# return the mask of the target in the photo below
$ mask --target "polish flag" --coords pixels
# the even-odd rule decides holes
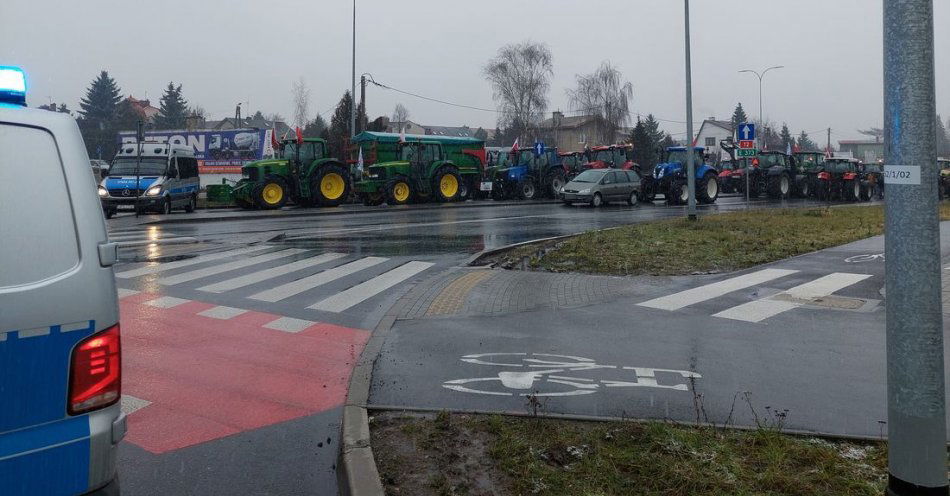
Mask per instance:
[[[279,147],[279,142],[277,138],[277,132],[276,127],[272,130],[271,135],[271,144],[275,152],[275,154]]]
[[[513,144],[511,150],[513,152],[518,152],[519,148],[519,138],[516,138],[516,139]]]
[[[296,136],[296,140],[298,144],[299,145],[303,144],[303,136],[301,128],[298,125],[295,130]]]

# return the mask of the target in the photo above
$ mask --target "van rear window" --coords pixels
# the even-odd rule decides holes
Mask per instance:
[[[79,251],[74,220],[62,164],[54,137],[46,131],[35,128],[0,123],[0,289],[23,285],[45,280],[70,270],[79,264]]]

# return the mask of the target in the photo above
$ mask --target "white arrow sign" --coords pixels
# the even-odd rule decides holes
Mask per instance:
[[[744,138],[742,139],[747,140],[751,139],[750,138],[751,129],[750,128],[747,124],[743,129]]]

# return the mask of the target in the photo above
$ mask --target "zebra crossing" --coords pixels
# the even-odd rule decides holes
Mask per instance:
[[[835,272],[798,285],[772,295],[759,298],[733,306],[713,314],[713,317],[753,323],[759,323],[791,310],[815,304],[832,296],[837,292],[870,278],[871,274],[860,274]],[[645,301],[636,305],[643,307],[668,311],[676,311],[698,304],[726,298],[733,293],[798,274],[800,270],[768,268],[715,282]]]
[[[179,235],[158,229],[154,228],[135,228],[124,230],[110,230],[109,235],[109,240],[116,243],[121,248],[130,248],[153,245],[188,244],[197,243],[198,239],[194,237]]]
[[[301,304],[305,309],[333,313],[344,312],[418,276],[435,265],[431,262],[416,260],[403,260],[377,256],[356,257],[343,253],[314,251],[308,249],[261,245],[202,255],[187,259],[146,265],[119,271],[114,275],[120,280],[147,278],[149,287],[164,286],[263,302]],[[214,311],[212,317],[232,315],[226,308]]]

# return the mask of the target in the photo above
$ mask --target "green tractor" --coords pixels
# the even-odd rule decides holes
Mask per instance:
[[[236,185],[233,192],[236,204],[242,208],[279,209],[290,200],[301,206],[338,206],[347,200],[351,192],[350,174],[347,166],[337,159],[328,157],[327,144],[322,138],[305,138],[300,144],[295,140],[284,140],[279,145],[276,158],[252,162],[242,167],[242,178]]]
[[[382,204],[397,205],[430,201],[448,202],[466,199],[473,194],[481,176],[485,157],[484,143],[479,140],[455,138],[442,138],[433,136],[431,140],[416,140],[397,143],[397,161],[379,162],[366,167],[361,179],[354,187],[365,205],[373,206]]]

